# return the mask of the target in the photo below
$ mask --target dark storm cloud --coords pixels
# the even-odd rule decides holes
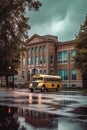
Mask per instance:
[[[60,41],[71,40],[75,38],[75,34],[77,34],[80,28],[80,24],[83,24],[87,11],[87,0],[39,0],[42,2],[42,6],[39,11],[39,12],[34,11],[29,13],[31,29],[29,32],[29,35],[37,34],[42,35],[48,35],[46,34],[56,35],[58,36]]]

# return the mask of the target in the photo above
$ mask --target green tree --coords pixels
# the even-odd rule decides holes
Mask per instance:
[[[85,21],[83,25],[81,25],[80,30],[78,34],[78,36],[76,36],[76,41],[75,39],[76,45],[75,46],[76,54],[74,58],[75,58],[75,67],[80,70],[81,74],[82,74],[83,82],[83,86],[85,87],[86,86],[87,88],[87,15]]]
[[[17,73],[17,68],[19,67],[20,61],[20,50],[25,46],[25,42],[28,37],[28,31],[30,28],[29,23],[29,19],[26,14],[26,10],[27,8],[29,12],[31,10],[35,10],[37,11],[41,5],[41,3],[39,1],[35,0],[0,0],[0,59],[3,59],[1,60],[0,61],[0,73],[1,77],[3,74],[6,78],[6,82],[8,87],[8,76],[12,74],[13,71],[13,75],[16,71]],[[11,67],[11,69],[8,68]]]

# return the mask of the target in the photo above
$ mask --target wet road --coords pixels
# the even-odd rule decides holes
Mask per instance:
[[[47,92],[42,93],[38,92],[31,93],[28,91],[17,91],[13,90],[15,91],[0,91],[0,117],[3,116],[3,120],[4,122],[8,120],[11,124],[9,127],[11,127],[13,118],[16,121],[14,121],[15,126],[18,126],[18,129],[35,130],[76,130],[87,130],[87,94],[78,92],[51,92],[45,93]],[[5,129],[7,130],[6,123],[3,124],[2,122],[2,118],[0,118],[1,123],[0,124],[0,130],[5,126]],[[11,119],[10,117],[11,114]]]

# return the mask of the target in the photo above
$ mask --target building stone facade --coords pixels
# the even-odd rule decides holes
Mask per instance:
[[[23,83],[28,82],[32,79],[32,75],[39,73],[45,74],[60,75],[62,78],[62,83],[64,87],[82,87],[82,79],[81,75],[79,71],[75,69],[73,64],[74,62],[73,56],[75,55],[75,51],[74,48],[75,44],[74,41],[60,42],[58,42],[58,37],[56,36],[48,35],[44,36],[40,36],[35,34],[27,41],[26,45],[27,51],[21,53],[21,59],[20,68],[18,71],[18,76],[17,81]]]

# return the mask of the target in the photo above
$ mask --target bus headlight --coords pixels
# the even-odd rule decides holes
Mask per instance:
[[[32,83],[30,83],[29,86],[29,88],[32,88]]]
[[[44,85],[42,83],[38,83],[38,87],[40,88]]]

